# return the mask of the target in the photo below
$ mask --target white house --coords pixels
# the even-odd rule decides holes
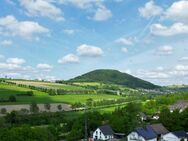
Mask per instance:
[[[99,127],[94,131],[93,135],[93,139],[96,140],[108,140],[114,138],[114,132],[110,126],[108,125],[104,125]]]
[[[144,127],[135,128],[134,131],[131,132],[127,137],[128,141],[162,141],[163,134],[164,135],[165,135],[170,132],[161,124],[151,124],[153,125],[148,125]]]
[[[174,131],[176,132],[171,132],[163,136],[163,141],[182,141],[180,140],[188,141],[188,134],[184,131]]]
[[[134,128],[136,129],[128,135],[127,138],[128,141],[157,141],[157,136],[154,132],[150,126],[147,126],[143,128],[142,127],[138,128]]]

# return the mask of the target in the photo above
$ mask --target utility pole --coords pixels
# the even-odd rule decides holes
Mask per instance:
[[[87,108],[87,104],[85,104],[85,111],[84,109],[85,115],[85,141],[89,140],[87,139],[88,135],[87,130],[87,110],[86,112]]]

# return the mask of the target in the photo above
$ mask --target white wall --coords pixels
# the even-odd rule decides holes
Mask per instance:
[[[173,134],[171,133],[167,133],[169,134],[163,135],[162,139],[163,137],[163,141],[180,141],[181,139],[177,137]],[[184,139],[184,141],[187,141],[187,139]]]
[[[102,140],[106,140],[114,138],[113,137],[113,135],[109,136],[111,135],[106,136],[103,134],[99,128],[97,128],[93,134],[93,139],[96,139],[96,136],[99,141],[99,139]]]
[[[157,141],[156,137],[155,139],[146,140],[141,136],[139,136],[137,132],[131,132],[127,137],[128,141],[133,141],[137,140],[142,141]]]

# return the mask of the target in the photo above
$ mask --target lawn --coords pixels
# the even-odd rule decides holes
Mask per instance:
[[[16,94],[23,94],[27,92],[32,90],[28,88],[24,88],[16,86],[17,85],[0,84],[0,100],[1,98],[6,99],[8,99],[10,95],[15,95],[17,100],[17,104],[23,104],[30,103],[34,101],[38,103],[65,103],[72,104],[77,102],[84,103],[85,103],[88,98],[92,98],[95,101],[106,99],[118,99],[123,98],[123,97],[115,95],[99,94],[73,94],[61,95],[51,96],[46,93],[35,90],[33,90],[33,96],[16,96]],[[10,104],[14,104],[16,103],[7,103]],[[0,104],[5,104],[3,103],[2,103]]]

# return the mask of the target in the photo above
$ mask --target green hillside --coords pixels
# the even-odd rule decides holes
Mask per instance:
[[[158,88],[160,87],[151,83],[138,78],[128,74],[120,72],[121,71],[114,70],[102,69],[100,70],[95,70],[77,77],[69,80],[69,81],[74,82],[97,82],[111,84],[121,85],[126,86],[132,88],[136,88],[153,89]]]

